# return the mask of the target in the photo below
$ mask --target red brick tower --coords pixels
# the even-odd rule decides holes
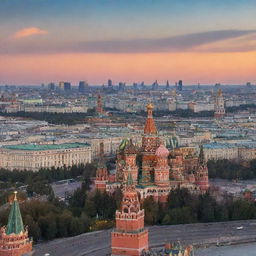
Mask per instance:
[[[169,179],[170,168],[168,164],[168,160],[169,152],[167,148],[162,144],[161,144],[156,151],[155,155],[156,155],[155,177],[155,183],[157,186],[168,187],[170,184],[170,177]]]
[[[16,195],[17,191],[16,193],[15,191],[14,200],[11,206],[11,210],[9,215],[7,227],[2,227],[0,230],[0,256],[17,256],[28,255],[32,253],[32,242],[28,237],[28,232],[27,228],[24,228],[19,206]]]
[[[154,175],[154,167],[156,158],[155,153],[157,148],[159,147],[160,143],[159,139],[157,135],[157,131],[153,117],[152,112],[153,114],[153,105],[148,103],[147,108],[147,112],[148,114],[146,122],[144,129],[144,134],[142,140],[142,175],[141,184],[144,185],[148,185],[150,184],[152,180],[152,176]]]
[[[208,190],[209,186],[208,177],[208,168],[204,157],[203,146],[201,146],[200,149],[200,153],[198,159],[198,163],[196,172],[195,176],[196,180],[196,185],[198,185],[200,189],[200,190],[204,192]]]
[[[106,164],[105,165],[104,154],[104,145],[102,142],[100,145],[100,153],[99,160],[97,168],[96,173],[95,185],[96,189],[103,191],[107,190],[106,189],[106,185],[109,180],[109,177]]]
[[[98,93],[97,100],[97,106],[96,110],[99,115],[102,115],[104,113],[102,101],[102,96],[99,94]]]
[[[225,114],[224,98],[223,97],[222,91],[220,88],[217,93],[217,95],[215,101],[215,108],[214,117],[217,118],[222,118]]]
[[[111,240],[112,256],[137,256],[141,255],[142,251],[148,249],[148,231],[144,227],[144,210],[140,210],[140,204],[137,193],[134,187],[131,173],[129,173],[127,182],[124,187],[123,193],[123,197],[120,212],[118,209],[116,212],[116,226],[115,230],[111,233]]]

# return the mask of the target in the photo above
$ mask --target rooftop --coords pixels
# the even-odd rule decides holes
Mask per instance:
[[[90,144],[86,143],[65,143],[63,144],[25,144],[11,145],[7,145],[3,146],[3,148],[11,150],[20,150],[35,151],[54,150],[62,149],[81,148],[90,146]]]

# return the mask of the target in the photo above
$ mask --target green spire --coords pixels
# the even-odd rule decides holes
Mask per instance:
[[[22,232],[24,232],[24,227],[21,214],[20,211],[19,205],[17,199],[17,193],[15,190],[14,195],[14,200],[11,206],[10,214],[9,215],[7,227],[6,232],[7,235],[14,234],[19,234]]]
[[[125,140],[124,138],[119,146],[119,150],[124,150],[127,145],[129,144],[129,141],[126,137]]]

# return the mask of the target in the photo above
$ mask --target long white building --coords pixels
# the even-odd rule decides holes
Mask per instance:
[[[0,149],[0,168],[4,168],[12,170],[16,169],[21,170],[30,170],[37,171],[41,168],[61,167],[65,166],[69,166],[81,164],[91,163],[91,148],[89,144],[85,143],[67,143],[65,144],[30,144],[8,145],[3,146]]]

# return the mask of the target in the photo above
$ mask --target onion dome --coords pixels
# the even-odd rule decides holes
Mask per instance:
[[[220,97],[222,96],[222,90],[220,88],[217,93],[217,96]]]
[[[130,141],[126,138],[124,139],[123,139],[119,146],[119,150],[124,150],[128,144],[129,142]]]
[[[124,153],[127,154],[137,154],[138,152],[138,148],[133,144],[132,140],[130,140],[126,147],[124,149]]]
[[[158,157],[164,158],[168,157],[169,153],[169,151],[162,143],[157,149],[155,155]]]

